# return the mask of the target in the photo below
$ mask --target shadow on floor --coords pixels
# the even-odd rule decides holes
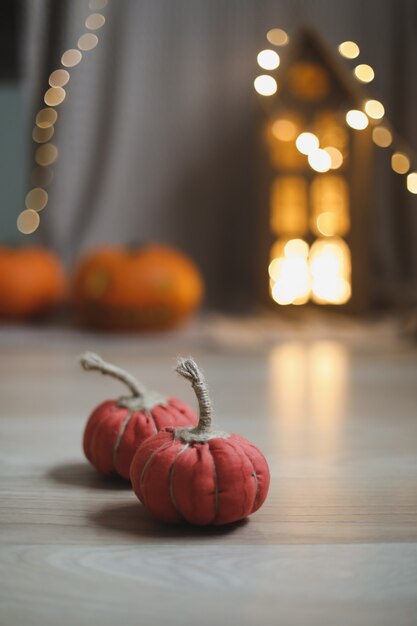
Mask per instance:
[[[86,462],[68,462],[56,465],[49,469],[47,473],[48,477],[56,482],[64,485],[82,487],[87,489],[108,490],[130,490],[130,482],[119,477],[109,477],[100,474]]]
[[[152,518],[138,501],[133,501],[132,503],[108,506],[90,515],[90,520],[97,525],[123,535],[131,535],[136,541],[141,538],[147,541],[152,540],[156,541],[169,539],[193,541],[192,540],[200,541],[204,538],[217,538],[230,535],[247,524],[247,519],[223,526],[195,526],[185,523],[174,525],[165,524]]]

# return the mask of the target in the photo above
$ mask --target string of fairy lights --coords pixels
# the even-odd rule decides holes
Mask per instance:
[[[77,47],[66,50],[62,55],[60,61],[60,67],[54,70],[49,76],[48,87],[44,94],[43,100],[47,106],[39,110],[35,117],[35,125],[32,131],[32,139],[38,146],[35,151],[34,158],[36,165],[32,172],[31,179],[32,187],[26,195],[25,200],[25,208],[19,215],[17,219],[17,229],[24,234],[30,234],[36,231],[40,223],[40,213],[47,205],[49,197],[45,187],[51,184],[53,177],[53,170],[51,166],[56,162],[58,155],[58,149],[51,141],[54,135],[58,114],[56,108],[63,103],[67,95],[65,87],[71,78],[70,71],[81,62],[84,54],[94,49],[98,44],[99,40],[96,33],[105,25],[106,17],[100,12],[108,5],[108,0],[89,0],[89,9],[93,12],[84,20],[87,31],[78,38]]]
[[[393,129],[385,114],[385,107],[381,101],[374,99],[366,99],[363,103],[363,109],[352,109],[345,112],[345,122],[351,128],[360,132],[372,124],[372,139],[375,145],[381,148],[388,148],[392,149],[391,160],[391,169],[398,174],[406,176],[406,187],[410,193],[417,194],[417,170],[412,168],[412,161],[416,160],[412,150],[400,136]],[[312,169],[318,172],[326,172],[332,169],[336,169],[342,165],[343,157],[339,150],[330,146],[320,147],[318,138],[314,133],[308,132],[297,133],[293,124],[288,120],[278,120],[275,124],[281,124],[280,128],[273,128],[274,133],[289,140],[294,138],[298,151],[307,156],[308,162]],[[277,92],[278,88],[277,78],[269,74],[259,74],[254,81],[254,88],[262,96],[272,96]],[[267,48],[259,52],[257,56],[258,65],[265,71],[274,71],[280,66],[280,56],[276,50]],[[358,82],[365,84],[371,83],[375,77],[375,70],[368,63],[358,63],[353,69],[353,75]],[[279,28],[269,30],[266,36],[268,42],[276,48],[285,47],[289,42],[289,36],[285,31]],[[344,41],[338,47],[339,54],[349,61],[357,59],[360,55],[359,45],[353,41]]]

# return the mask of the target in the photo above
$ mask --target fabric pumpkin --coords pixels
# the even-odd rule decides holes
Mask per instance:
[[[255,512],[263,503],[267,495],[270,479],[267,461],[257,447],[240,435],[221,432],[212,429],[212,407],[203,375],[192,359],[180,359],[176,371],[190,381],[198,399],[200,414],[198,425],[194,427],[180,427],[167,429],[149,438],[138,448],[131,465],[130,475],[133,488],[139,499],[155,518],[172,523],[183,521],[198,525],[216,525],[227,524],[242,519]]]
[[[172,328],[179,325],[197,309],[202,299],[203,291],[203,283],[201,275],[195,264],[186,255],[170,247],[154,244],[136,248],[102,247],[92,251],[81,259],[75,273],[73,292],[77,318],[83,325],[106,330],[159,330]]]
[[[148,390],[127,372],[111,364],[105,362],[95,353],[85,353],[81,359],[81,365],[86,370],[95,370],[118,379],[125,383],[133,394],[113,400],[108,400],[98,405],[89,418],[84,431],[83,447],[85,455],[92,465],[100,472],[107,475],[118,475],[128,480],[131,461],[138,446],[151,436],[166,427],[177,427],[196,424],[197,418],[193,410],[180,400],[175,398],[165,398],[158,393]]]
[[[13,319],[25,318],[47,312],[63,299],[66,289],[66,282],[63,269],[57,256],[45,248],[32,246],[33,247],[20,248],[0,247],[0,316]]]

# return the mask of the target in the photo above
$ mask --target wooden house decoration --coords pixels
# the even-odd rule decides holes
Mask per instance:
[[[263,200],[269,208],[261,236],[263,264],[263,284],[269,301],[279,305],[302,305],[310,302],[356,312],[365,312],[373,302],[369,230],[372,222],[372,167],[374,146],[389,147],[393,142],[393,131],[384,117],[385,113],[382,103],[367,96],[362,83],[370,82],[375,75],[371,66],[359,63],[351,72],[343,59],[354,59],[361,53],[355,42],[345,42],[339,46],[339,55],[329,48],[316,33],[303,28],[290,42],[287,34],[279,29],[272,29],[267,36],[271,48],[258,53],[258,63],[266,72],[256,78],[254,84],[264,103],[263,142],[267,150],[267,197]],[[391,163],[395,172],[404,174],[410,171],[410,161],[406,153],[394,152]],[[407,187],[413,193],[417,193],[417,172],[411,172],[407,178]],[[281,57],[275,49],[283,47]]]

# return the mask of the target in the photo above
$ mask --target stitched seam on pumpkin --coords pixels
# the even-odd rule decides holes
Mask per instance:
[[[255,467],[251,459],[247,454],[245,449],[243,447],[242,449],[246,457],[249,461],[250,462],[253,469],[253,476],[255,480],[256,488],[255,496],[254,499],[253,504],[251,508],[250,514],[252,513],[256,505],[256,503],[259,493],[259,483],[257,473],[255,469]]]
[[[113,452],[112,457],[113,467],[117,473],[116,462],[117,464],[117,457],[124,433],[129,422],[133,415],[133,411],[129,411],[126,416],[122,423],[113,448]]]
[[[213,520],[209,523],[215,523],[216,518],[218,514],[218,485],[217,472],[215,460],[214,456],[211,450],[210,449],[210,453],[212,457],[213,463],[213,468],[214,490],[214,502],[215,510]]]
[[[157,453],[164,448],[165,448],[172,444],[172,440],[164,443],[153,452],[147,460],[142,470],[139,483],[139,489],[142,491],[143,482],[146,472],[148,469],[150,464]],[[142,495],[143,497],[143,492]]]
[[[182,519],[184,519],[183,515],[180,511],[177,505],[175,498],[173,486],[173,481],[175,469],[175,464],[179,457],[189,446],[189,444],[185,444],[180,450],[173,461],[170,471],[169,478],[169,489],[170,499],[173,506],[175,510]]]
[[[227,443],[231,446],[234,451],[240,450],[239,451],[239,452],[243,452],[244,456],[248,459],[254,471],[254,467],[253,464],[249,458],[247,456],[243,448],[244,447],[238,447],[234,445],[235,442],[229,440]],[[257,491],[256,489],[255,498],[248,514],[246,515],[250,515],[254,506],[256,499]],[[258,488],[258,482],[256,476],[256,484]],[[242,514],[243,516],[243,511]]]
[[[158,433],[158,429],[155,418],[152,413],[151,410],[146,410],[145,413],[147,415],[151,418],[152,422],[153,422],[154,428],[155,433]]]

